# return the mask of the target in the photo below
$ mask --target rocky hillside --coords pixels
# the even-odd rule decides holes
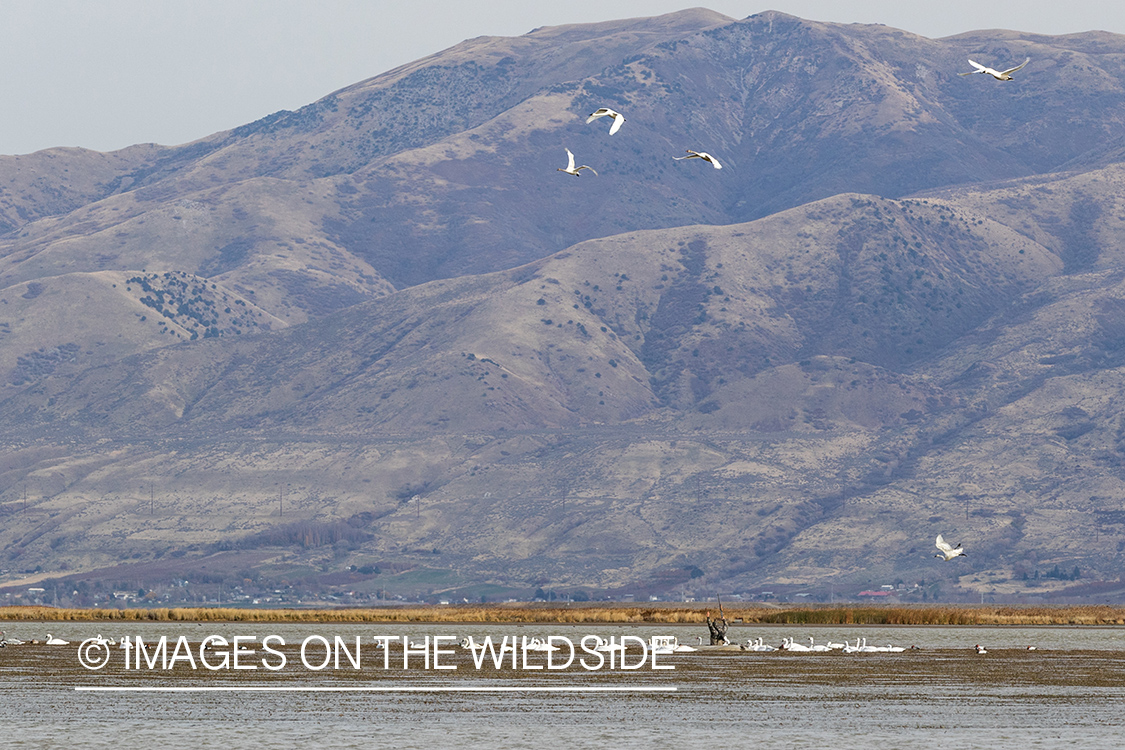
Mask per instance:
[[[1125,39],[1099,32],[1058,38],[989,31],[931,41],[887,27],[814,23],[771,12],[738,21],[695,9],[657,18],[542,29],[514,39],[480,38],[335,93],[305,108],[179,147],[140,146],[110,155],[63,149],[0,160],[0,368],[0,413],[8,446],[0,458],[0,568],[86,571],[131,559],[193,561],[222,549],[243,551],[256,574],[289,575],[301,567],[393,569],[370,586],[515,590],[549,583],[606,590],[849,590],[882,583],[926,581],[927,596],[1064,594],[1061,581],[1029,588],[1024,579],[1039,568],[1080,569],[1087,580],[1116,579],[1125,546],[1120,370],[1125,339],[1125,168],[1121,158]],[[960,75],[966,56],[997,63],[1033,58],[1011,83]],[[931,558],[935,534],[965,542],[971,556],[946,565]],[[565,145],[600,173],[573,180],[556,172]],[[582,120],[599,105],[627,113],[620,133]],[[670,159],[688,147],[713,152],[725,167]]]

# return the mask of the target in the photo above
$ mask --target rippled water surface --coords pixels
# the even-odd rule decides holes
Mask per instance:
[[[391,669],[383,669],[383,653],[371,640],[372,635],[405,636],[420,643],[428,636],[565,636],[576,642],[590,632],[604,637],[670,635],[693,642],[699,627],[407,625],[150,623],[5,623],[7,636],[30,640],[51,633],[72,641],[72,646],[27,645],[0,649],[0,746],[23,748],[57,747],[118,748],[140,741],[229,750],[306,747],[493,748],[569,747],[584,748],[681,748],[759,745],[772,748],[834,748],[865,741],[881,748],[912,748],[933,743],[968,748],[1125,748],[1125,628],[733,627],[732,639],[849,641],[919,647],[900,653],[754,653],[735,650],[705,650],[660,658],[675,670],[585,670],[575,666],[563,671],[477,668],[460,648],[442,662],[458,670],[425,670],[418,656],[410,669],[402,670],[401,649],[392,649]],[[187,636],[195,649],[206,635],[251,636],[253,670],[193,670],[183,660],[170,670],[124,669],[120,648],[105,669],[88,672],[78,661],[77,644],[101,630],[107,637],[140,636],[148,643]],[[311,635],[362,643],[362,666],[310,670],[300,663],[300,643]],[[261,667],[260,640],[270,633],[284,638],[287,667],[276,672]],[[540,688],[655,688],[663,692],[534,692]],[[392,692],[399,688],[517,688],[510,692]],[[141,687],[135,692],[88,692],[75,687]],[[207,692],[155,692],[154,688],[208,688]],[[314,642],[309,661],[319,663],[325,651]],[[532,654],[528,665],[544,664],[544,656]],[[989,650],[980,656],[972,647],[979,642]]]

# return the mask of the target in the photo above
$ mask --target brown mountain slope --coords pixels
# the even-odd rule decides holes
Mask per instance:
[[[64,214],[105,197],[113,191],[113,185],[126,175],[153,161],[166,150],[154,145],[142,145],[107,153],[71,148],[50,149],[23,156],[0,156],[0,217],[0,236],[47,216]]]
[[[74,373],[92,366],[106,366],[134,353],[185,341],[221,335],[233,336],[281,328],[286,324],[212,281],[186,275],[107,272],[75,273],[9,286],[0,295],[0,371],[5,374],[4,390],[16,389],[55,373]]]
[[[541,30],[515,39],[479,39],[331,95],[311,106],[165,152],[111,186],[113,192],[137,192],[147,206],[91,208],[59,225],[72,244],[107,231],[141,211],[169,212],[183,199],[207,203],[221,184],[227,210],[245,216],[238,237],[218,237],[188,251],[194,263],[162,268],[210,274],[212,266],[230,264],[219,252],[237,240],[248,248],[241,263],[265,262],[274,246],[268,228],[292,211],[308,217],[305,240],[326,243],[350,262],[367,264],[398,287],[434,278],[514,267],[585,239],[637,229],[741,221],[845,191],[897,196],[929,187],[1036,173],[1073,161],[1122,135],[1122,40],[1111,35],[1045,37],[1007,32],[929,40],[879,26],[821,24],[770,12],[735,22],[704,10],[648,19]],[[957,76],[969,54],[1000,59],[1031,56],[1037,61],[1012,83]],[[604,103],[629,112],[628,125],[612,138],[580,118]],[[729,171],[713,174],[669,160],[693,145],[721,154]],[[58,238],[31,231],[4,241],[0,254],[39,255]],[[600,170],[601,178],[574,181],[556,173],[566,145]],[[229,187],[266,178],[296,181],[291,190],[269,181],[240,195]],[[121,260],[101,247],[99,270],[122,270]],[[31,265],[27,272],[55,275],[56,271]],[[53,212],[27,205],[29,216]]]
[[[68,542],[70,566],[87,567],[139,548],[155,554],[218,538],[249,545],[247,534],[285,525],[284,517],[270,515],[284,485],[291,518],[323,523],[350,517],[373,537],[350,554],[409,563],[413,549],[441,549],[441,565],[457,566],[469,578],[521,585],[543,579],[612,587],[700,565],[708,581],[743,587],[764,580],[787,584],[912,576],[955,583],[957,569],[929,567],[927,539],[936,525],[992,548],[973,555],[992,579],[1028,560],[1019,539],[1035,539],[1036,559],[1110,570],[1113,546],[1078,557],[1062,543],[1048,541],[1055,501],[1030,494],[1015,501],[1002,494],[1030,462],[1045,466],[1062,422],[1045,431],[1019,412],[1021,460],[962,463],[1001,403],[1018,404],[1048,382],[1037,373],[980,377],[969,363],[995,356],[970,351],[997,339],[987,331],[1015,331],[1053,286],[1075,301],[1098,275],[1058,277],[1063,262],[1041,245],[988,219],[930,200],[889,201],[848,194],[743,225],[643,232],[592,241],[516,271],[426,284],[276,334],[171,348],[75,376],[55,375],[0,405],[7,423],[86,437],[134,435],[113,452],[44,459],[10,473],[8,509],[16,508],[19,482],[53,488],[6,537],[8,553],[32,561]],[[131,485],[159,484],[165,511],[146,521]],[[66,515],[77,497],[98,497],[99,522]],[[859,564],[839,535],[878,547]],[[1023,535],[1003,541],[1014,521]],[[979,470],[994,484],[973,484]]]
[[[585,243],[555,257],[510,272],[425,284],[279,335],[238,343],[172,349],[149,360],[124,360],[119,367],[100,368],[74,382],[58,380],[12,400],[14,413],[44,403],[52,422],[72,417],[88,424],[160,424],[172,429],[228,429],[234,423],[263,430],[294,429],[354,433],[376,428],[394,430],[531,428],[629,420],[659,408],[720,410],[728,397],[708,402],[710,394],[767,368],[818,354],[850,357],[897,370],[973,329],[1009,300],[1060,270],[1058,258],[1003,226],[923,201],[886,201],[848,194],[744,225],[682,228],[629,234]],[[164,411],[169,391],[178,394],[171,412]]]
[[[477,39],[309,105],[184,147],[96,157],[68,152],[21,157],[18,168],[51,162],[51,179],[3,174],[5,217],[25,217],[0,242],[0,424],[0,562],[20,570],[202,556],[222,545],[260,556],[238,579],[377,562],[392,570],[435,567],[447,572],[383,582],[446,589],[472,580],[519,587],[547,582],[664,590],[701,572],[700,587],[925,581],[980,590],[1020,587],[1019,571],[1055,564],[1110,578],[1120,570],[1120,434],[1122,169],[1111,161],[1122,132],[1122,38],[1102,33],[1053,38],[998,31],[929,41],[887,27],[820,24],[769,12],[737,22],[700,10],[654,19],[540,30],[516,39]],[[1034,58],[1013,83],[959,75],[965,59],[1015,60]],[[970,558],[945,565],[930,557],[936,532],[972,547]],[[596,105],[618,106],[630,119],[617,135],[582,120]],[[601,173],[576,179],[557,173],[564,144]],[[714,151],[725,169],[670,159],[688,147]],[[71,158],[88,167],[69,189],[50,192]]]
[[[1033,55],[1042,62],[1032,83],[1005,88],[957,76],[967,54],[979,54],[977,40],[932,41],[887,28],[820,24],[768,13],[646,49],[596,76],[549,89],[470,131],[424,149],[391,156],[352,175],[359,192],[345,203],[341,221],[328,224],[340,242],[369,258],[397,283],[416,283],[430,276],[486,271],[491,257],[510,264],[556,250],[582,237],[694,222],[721,223],[757,217],[818,198],[849,191],[899,196],[927,187],[1039,172],[1075,158],[1121,130],[1121,56],[1062,51],[1063,42],[1035,39],[989,49],[993,55]],[[559,181],[554,171],[565,144],[600,171],[597,180]],[[610,139],[597,127],[581,125],[580,116],[604,104],[629,113],[628,125]],[[669,161],[693,146],[721,155],[729,171],[716,174]],[[1068,113],[1074,111],[1092,125],[1073,127]],[[415,248],[408,261],[397,251],[407,244]],[[1055,57],[1082,65],[1052,64]]]
[[[518,266],[580,240],[629,230],[743,219],[839,191],[858,190],[894,195],[925,186],[1023,173],[1076,159],[1097,140],[1116,137],[1120,74],[1119,38],[1100,34],[1052,38],[1007,33],[932,41],[882,27],[824,25],[770,12],[738,22],[698,9],[656,18],[538,30],[522,37],[479,39],[333,94],[308,108],[176,148],[138,147],[109,155],[62,149],[0,161],[0,184],[19,231],[0,238],[0,288],[76,272],[184,272],[213,279],[289,325],[385,294],[395,285]],[[1009,88],[954,75],[968,49],[995,55],[1035,55],[1034,94],[1022,80]],[[629,111],[628,126],[611,138],[579,118],[604,102]],[[602,170],[598,179],[571,180],[556,172],[565,142]],[[728,170],[718,173],[668,158],[699,142],[722,154]],[[127,308],[86,311],[91,320],[111,320],[130,313]],[[1091,221],[1081,200],[1065,224]],[[7,361],[30,355],[13,340]],[[93,341],[69,341],[90,350]]]

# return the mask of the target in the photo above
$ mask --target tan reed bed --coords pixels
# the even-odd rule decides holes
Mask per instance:
[[[490,623],[581,623],[626,624],[634,623],[687,624],[704,622],[706,605],[693,606],[671,605],[641,607],[617,604],[566,606],[526,604],[399,607],[360,609],[263,609],[201,608],[63,609],[48,607],[0,607],[0,621],[51,621],[256,622],[425,623],[429,622]],[[1125,625],[1125,607],[1094,606],[1044,607],[979,606],[856,606],[839,605],[809,606],[784,609],[740,605],[723,607],[727,618],[750,624],[899,625]]]

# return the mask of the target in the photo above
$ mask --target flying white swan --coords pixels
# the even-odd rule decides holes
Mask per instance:
[[[609,135],[612,135],[617,132],[625,121],[624,115],[609,108],[603,107],[590,114],[586,121],[587,124],[600,117],[605,116],[611,116],[613,119],[613,123],[610,128]]]
[[[566,152],[568,156],[568,165],[565,169],[559,168],[555,171],[562,171],[577,177],[582,169],[589,169],[596,177],[597,173],[592,167],[585,165],[576,167],[574,154],[566,147]]]
[[[956,557],[965,555],[960,542],[955,548],[946,542],[940,533],[936,539],[935,545],[940,552],[933,556],[940,557],[947,561],[951,560]]]
[[[698,158],[708,162],[716,169],[722,169],[721,165],[716,158],[705,152],[697,152],[686,148],[686,152],[690,155],[683,157],[671,157],[675,160],[681,160]]]
[[[1017,66],[1003,71],[998,71],[994,69],[981,65],[970,59],[968,61],[976,70],[958,74],[962,76],[978,73],[991,75],[997,80],[1003,81],[1014,80],[1011,74],[1023,68],[1030,60],[1028,57],[1024,62]]]

